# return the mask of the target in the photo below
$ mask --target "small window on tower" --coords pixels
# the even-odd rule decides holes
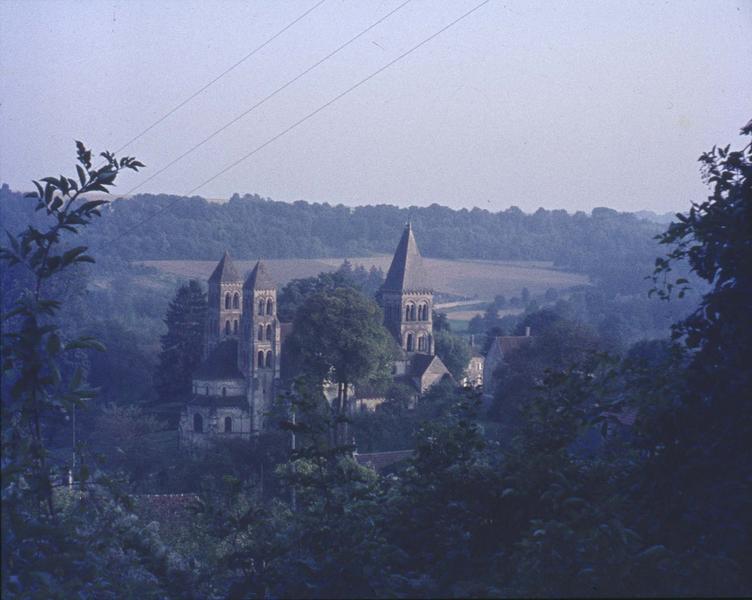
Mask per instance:
[[[234,334],[237,335],[239,331],[239,323],[237,319],[235,321],[234,319],[233,330]]]
[[[231,305],[231,298],[230,293],[227,293],[225,296],[225,309],[229,309]]]
[[[258,303],[258,315],[263,315],[264,313],[264,307],[265,305],[263,300],[260,300]]]
[[[257,355],[257,367],[259,368],[263,368],[264,364],[264,353],[263,351],[259,351]]]
[[[266,366],[267,368],[271,368],[272,366],[272,352],[270,351],[269,350],[266,354]]]
[[[268,299],[266,303],[266,311],[267,315],[269,315],[273,314],[273,310],[274,304],[272,300]]]
[[[230,334],[231,330],[231,325],[229,320],[227,320],[225,324],[225,334],[228,335]]]
[[[264,330],[263,325],[259,325],[258,330],[257,338],[259,341],[263,341],[264,337]]]
[[[228,433],[232,432],[232,418],[228,416],[229,417],[225,417],[224,424],[224,431]]]
[[[237,293],[235,293],[233,297],[233,308],[237,309],[240,308],[240,301],[239,294]]]
[[[271,341],[273,336],[272,333],[272,325],[270,324],[269,323],[266,327],[266,339],[270,341]]]

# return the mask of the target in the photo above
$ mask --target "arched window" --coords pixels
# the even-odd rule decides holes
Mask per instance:
[[[263,351],[259,351],[257,355],[257,367],[259,368],[263,368],[264,364],[264,353]]]
[[[222,396],[225,397],[226,397],[227,393],[227,391],[226,387],[222,387]]]
[[[270,341],[271,341],[273,336],[272,333],[272,326],[271,324],[267,324],[266,329],[266,339]]]
[[[263,315],[264,313],[264,308],[265,304],[263,299],[258,301],[258,315]]]
[[[417,320],[416,319],[416,309],[415,305],[411,305],[410,310],[411,308],[411,316],[410,320],[413,321]]]
[[[271,368],[272,366],[272,353],[271,351],[267,351],[266,356],[266,365],[264,365],[268,368]]]
[[[236,292],[233,297],[233,308],[237,309],[240,308],[240,298],[238,293]]]
[[[228,335],[230,334],[231,330],[231,325],[229,320],[227,320],[225,324],[225,334]]]
[[[266,303],[266,314],[269,315],[273,314],[273,310],[274,304],[272,300],[273,299],[268,299]]]
[[[228,433],[232,432],[232,418],[228,416],[224,418],[224,431]]]
[[[231,306],[231,297],[230,293],[227,293],[225,296],[225,309],[229,309]]]
[[[259,325],[258,327],[258,331],[257,338],[259,341],[263,341],[264,337],[264,330],[263,325]]]
[[[409,352],[413,351],[414,343],[414,338],[412,333],[408,333],[407,336],[406,350]]]
[[[423,303],[419,305],[418,312],[418,320],[423,321],[427,321],[428,319],[428,309],[427,305]]]
[[[407,304],[405,308],[405,318],[406,322],[411,320],[412,309],[414,309],[414,305],[410,304]]]
[[[235,319],[233,325],[233,331],[235,335],[237,335],[239,331],[239,323],[237,319]]]
[[[421,335],[418,338],[418,351],[425,351],[426,349],[426,340],[425,336]]]
[[[194,432],[198,433],[202,433],[203,431],[203,420],[200,414],[195,412],[193,420],[193,424]]]

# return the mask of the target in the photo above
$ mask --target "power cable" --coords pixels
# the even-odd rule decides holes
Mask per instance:
[[[214,175],[188,191],[185,195],[188,196],[238,165],[314,116],[398,62],[402,60],[424,45],[466,18],[490,2],[490,0],[485,0],[480,3],[394,59],[370,74],[285,129],[224,168]],[[154,218],[168,210],[184,198],[180,197],[111,240],[115,242],[147,223]]]
[[[282,85],[252,106],[238,115],[205,138],[152,174],[147,178],[127,191],[124,195],[129,195],[183,159],[262,105],[282,91],[325,62],[397,12],[413,0],[406,0],[394,9],[376,21],[299,74]]]
[[[261,44],[195,92],[127,142],[113,152],[117,154],[147,133],[211,86],[280,36],[324,3],[327,0],[321,0],[314,5]]]

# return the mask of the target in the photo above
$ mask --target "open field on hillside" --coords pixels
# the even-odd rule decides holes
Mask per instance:
[[[489,301],[498,293],[508,297],[517,296],[525,286],[533,295],[543,293],[550,287],[558,290],[588,283],[587,276],[555,269],[550,264],[540,262],[424,259],[429,278],[434,282],[436,292],[459,298],[471,299],[477,301]],[[327,258],[323,259],[276,259],[264,260],[270,274],[280,286],[295,278],[313,276],[323,271],[335,271],[342,263],[344,258]],[[216,265],[215,261],[166,260],[162,261],[139,261],[143,265],[156,268],[161,274],[184,280],[194,278],[206,281]],[[392,256],[383,256],[348,258],[354,266],[362,265],[368,269],[373,266],[380,268],[386,273]],[[236,260],[235,265],[245,275],[253,266],[256,261]]]

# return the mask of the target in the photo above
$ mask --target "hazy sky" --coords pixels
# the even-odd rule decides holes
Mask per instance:
[[[698,176],[696,157],[715,143],[739,143],[738,129],[752,117],[752,4],[749,0],[541,2],[492,0],[486,6],[195,193],[215,199],[248,192],[288,201],[299,199],[353,205],[377,203],[463,207],[586,210],[605,205],[624,210],[681,211],[707,194]],[[0,0],[0,179],[15,189],[28,189],[32,178],[72,171],[76,138],[99,150],[118,148],[318,1],[59,1]],[[467,11],[481,0],[414,0],[360,39],[137,191],[184,194]],[[125,150],[148,164],[149,170],[123,177],[118,189],[122,194],[404,1],[328,0],[293,27]]]

